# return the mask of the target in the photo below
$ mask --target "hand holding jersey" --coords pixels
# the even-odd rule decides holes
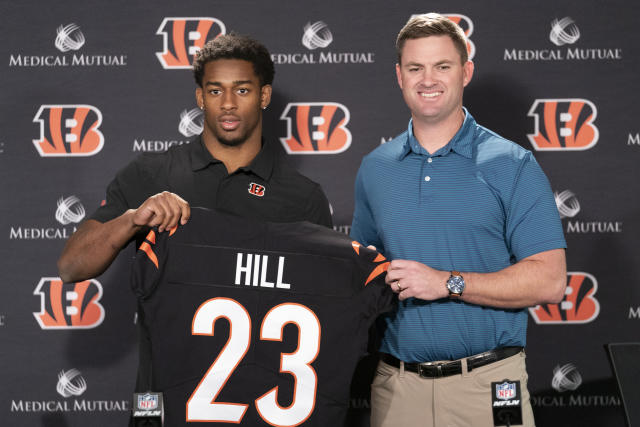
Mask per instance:
[[[150,197],[139,207],[135,209],[132,221],[134,226],[147,227],[158,227],[158,231],[162,232],[171,229],[179,224],[182,225],[186,224],[190,216],[190,207],[188,203],[178,195],[167,191],[156,194]]]

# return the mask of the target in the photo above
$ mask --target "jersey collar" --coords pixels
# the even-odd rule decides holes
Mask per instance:
[[[261,178],[266,180],[270,178],[274,167],[275,159],[275,152],[273,144],[262,139],[262,148],[253,160],[248,166],[240,168],[235,173],[239,171],[250,172],[255,174]],[[191,165],[194,172],[205,168],[211,164],[221,163],[221,161],[212,156],[205,146],[201,136],[201,134],[189,144],[195,145],[191,152]]]

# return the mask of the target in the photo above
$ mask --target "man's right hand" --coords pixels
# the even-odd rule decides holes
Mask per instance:
[[[187,202],[175,193],[164,191],[148,198],[142,205],[135,210],[132,219],[133,224],[140,227],[145,226],[152,227],[157,226],[160,232],[173,228],[180,223],[180,225],[185,225],[190,216],[190,207]]]
[[[123,247],[144,227],[151,227],[158,226],[159,231],[169,230],[179,224],[184,225],[190,217],[190,208],[188,203],[176,194],[166,191],[150,197],[146,200],[136,209],[129,209],[118,217],[104,223],[90,219],[82,223],[74,234],[69,238],[57,263],[60,277],[65,282],[85,280],[102,274],[109,266]]]

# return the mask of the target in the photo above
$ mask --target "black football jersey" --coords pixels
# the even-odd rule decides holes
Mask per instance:
[[[388,262],[383,256],[352,241],[346,236],[324,227],[308,223],[268,223],[245,219],[194,207],[189,223],[167,232],[151,231],[137,252],[131,284],[139,300],[141,326],[148,336],[150,345],[151,388],[164,394],[165,426],[240,424],[244,426],[342,426],[346,416],[351,378],[357,363],[366,350],[369,327],[379,314],[390,309],[395,301],[395,295],[383,281]]]

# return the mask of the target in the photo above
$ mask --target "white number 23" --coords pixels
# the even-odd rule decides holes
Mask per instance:
[[[281,365],[280,372],[288,372],[295,377],[295,386],[293,402],[287,407],[281,407],[277,401],[278,386],[273,388],[255,400],[256,408],[260,416],[268,423],[275,426],[297,426],[306,420],[314,410],[317,382],[315,370],[310,365],[318,355],[321,329],[316,315],[306,306],[293,303],[283,303],[272,308],[264,317],[260,331],[260,340],[282,341],[283,328],[288,323],[295,324],[298,329],[298,347],[294,353],[281,354]],[[213,298],[203,303],[197,310],[193,318],[192,335],[200,335],[213,336],[216,321],[221,318],[226,318],[230,325],[229,337],[225,346],[208,370],[187,402],[186,409],[186,421],[199,421],[240,423],[249,405],[241,403],[216,402],[217,397],[229,378],[249,349],[251,341],[251,317],[245,308],[235,300],[227,298]]]

